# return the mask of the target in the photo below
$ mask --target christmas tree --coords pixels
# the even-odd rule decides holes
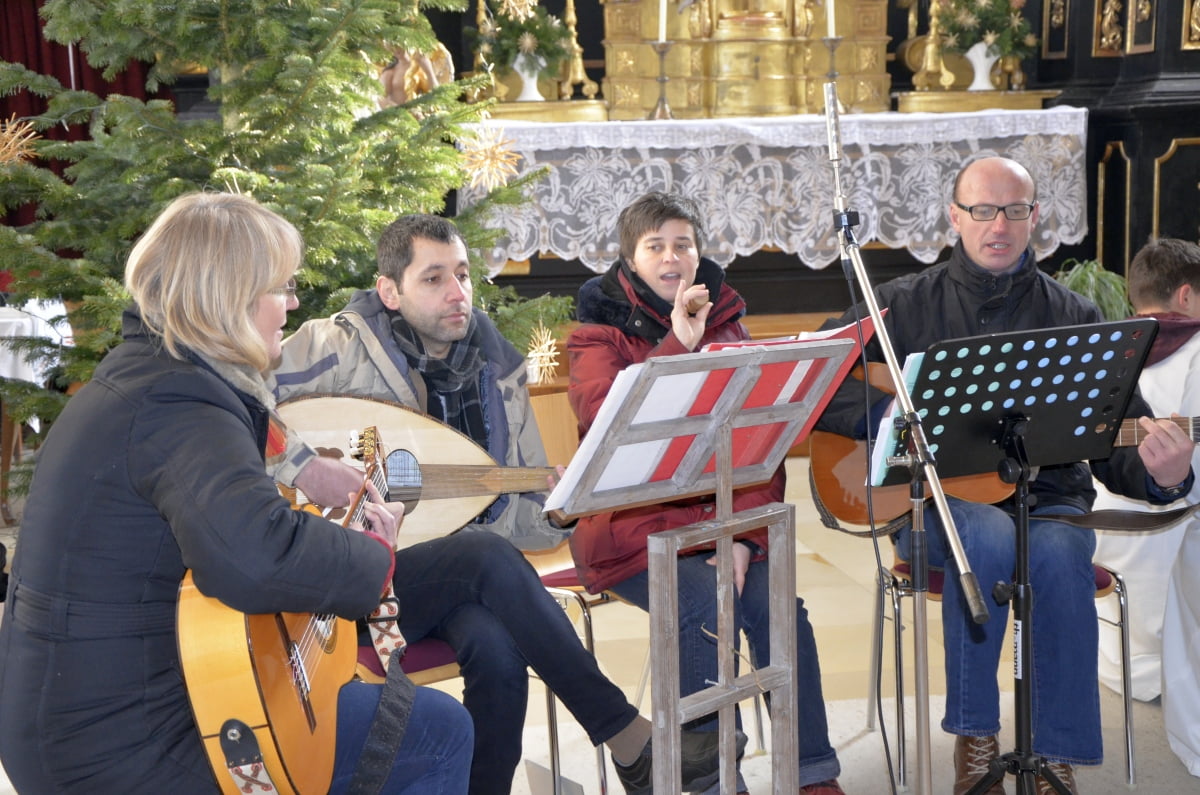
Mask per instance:
[[[153,218],[175,196],[198,189],[247,192],[297,225],[307,243],[306,261],[298,276],[302,304],[291,323],[341,308],[350,289],[371,286],[375,269],[374,241],[382,227],[404,212],[443,212],[447,196],[472,176],[456,144],[463,124],[477,120],[485,106],[466,103],[483,81],[458,81],[441,85],[398,106],[379,109],[379,70],[396,51],[431,52],[437,43],[422,7],[454,8],[457,0],[356,0],[352,1],[276,0],[81,3],[74,0],[48,0],[42,10],[48,40],[74,44],[109,79],[134,62],[145,63],[147,92],[176,83],[182,73],[207,73],[212,114],[179,114],[171,100],[106,96],[71,88],[16,63],[0,62],[0,98],[24,89],[46,100],[47,111],[32,119],[7,122],[0,145],[0,205],[6,212],[35,201],[39,212],[31,223],[0,227],[0,269],[12,273],[11,300],[63,299],[75,333],[75,347],[53,350],[40,340],[5,341],[31,354],[61,359],[59,391],[11,381],[0,383],[0,396],[13,419],[54,419],[66,399],[60,388],[87,380],[99,359],[119,340],[119,317],[128,300],[121,281],[128,250]],[[521,180],[493,190],[488,202],[456,218],[471,248],[490,245],[503,229],[488,216],[504,205],[524,200]],[[531,314],[553,327],[569,316],[570,299],[534,299],[541,306]],[[87,125],[87,140],[53,141],[38,134],[57,125]],[[516,328],[509,338],[528,338],[530,328]]]

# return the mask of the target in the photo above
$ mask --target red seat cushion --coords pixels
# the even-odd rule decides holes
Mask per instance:
[[[1098,597],[1104,596],[1113,591],[1115,587],[1116,583],[1114,578],[1109,570],[1102,566],[1093,564],[1096,593]]]
[[[929,587],[929,594],[938,596],[942,595],[944,583],[944,569],[930,566],[928,571]],[[911,581],[911,565],[908,561],[896,560],[892,568],[893,573],[898,577]]]
[[[576,570],[574,567],[557,571],[541,575],[540,580],[544,587],[559,588],[580,588],[581,584]]]
[[[1095,585],[1098,598],[1112,592],[1115,586],[1115,581],[1110,571],[1100,565],[1093,565]],[[944,580],[944,572],[941,568],[929,567],[929,594],[934,595],[939,595],[943,592]],[[911,580],[911,566],[909,562],[897,559],[891,570],[899,577]]]
[[[401,660],[401,667],[408,674],[457,662],[454,650],[443,640],[432,638],[424,638],[408,645]]]
[[[404,672],[409,674],[457,662],[454,650],[443,640],[432,638],[424,638],[407,646],[401,660],[401,667]],[[381,677],[386,676],[378,652],[371,646],[358,646],[358,663],[373,673]]]

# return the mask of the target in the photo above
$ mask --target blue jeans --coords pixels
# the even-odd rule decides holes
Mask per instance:
[[[705,688],[718,679],[715,638],[706,634],[706,630],[715,634],[717,626],[716,567],[705,562],[716,553],[707,552],[679,557],[678,577],[680,652],[680,694],[686,696]],[[829,741],[816,644],[803,601],[797,597],[796,630],[797,719],[799,730],[799,782],[802,786],[836,778],[841,771],[837,756]],[[750,658],[757,665],[770,665],[768,562],[760,561],[749,564],[742,595],[734,600],[735,626],[745,633],[750,647]],[[649,611],[648,572],[644,571],[610,587],[619,597]],[[716,716],[686,728],[717,730]]]
[[[454,649],[465,682],[463,702],[475,722],[475,747],[470,776],[470,793],[509,793],[516,766],[520,762],[522,733],[527,707],[529,667],[549,686],[597,746],[630,724],[638,714],[619,688],[602,674],[593,656],[582,646],[565,611],[545,590],[532,566],[508,540],[487,532],[462,532],[397,551],[394,585],[400,606],[400,629],[410,643],[425,637],[440,637]]]
[[[1033,594],[1030,639],[1032,646],[1033,752],[1048,759],[1076,764],[1100,764],[1102,751],[1097,664],[1098,631],[1092,558],[1095,547],[1094,531],[1058,522],[1036,519],[1036,513],[1080,513],[1069,507],[1053,506],[1032,511],[1029,532],[1029,577]],[[1009,612],[1008,603],[998,606],[990,596],[993,584],[1012,581],[1015,570],[1015,521],[1002,508],[949,499],[951,513],[967,559],[979,583],[989,612],[989,622],[978,626],[971,617],[939,517],[932,507],[925,511],[930,566],[947,568],[942,603],[947,691],[943,730],[957,735],[986,736],[997,734],[1000,729],[998,668]],[[911,561],[911,529],[906,527],[896,535],[898,554]]]
[[[470,717],[458,702],[446,694],[426,688],[417,688],[409,721],[389,777],[382,792],[391,795],[432,795],[446,793],[456,795],[467,792],[467,774],[473,743],[473,730]],[[383,686],[350,681],[339,692],[337,734],[334,773],[330,793],[346,792],[366,740]]]

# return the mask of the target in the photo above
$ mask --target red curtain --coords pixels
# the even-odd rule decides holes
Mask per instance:
[[[93,92],[101,96],[117,93],[145,100],[145,65],[133,61],[112,81],[106,81],[99,70],[90,67],[77,45],[65,46],[46,40],[43,34],[44,22],[38,14],[44,0],[5,0],[0,5],[0,60],[19,63],[40,74],[53,76],[65,86]],[[15,115],[18,119],[43,113],[46,107],[46,101],[25,91],[0,98],[0,120],[6,121]],[[86,138],[86,129],[79,124],[66,128],[59,126],[41,133],[45,137],[57,140],[80,140]],[[34,220],[34,206],[29,205],[6,214],[4,222],[11,225],[23,225]],[[0,272],[0,291],[7,290],[10,280],[8,273]],[[50,162],[43,165],[56,170],[61,169],[63,164]]]
[[[103,79],[100,71],[90,67],[77,46],[66,46],[47,41],[42,34],[43,24],[39,11],[45,0],[6,0],[2,4],[3,23],[0,27],[0,59],[21,64],[36,72],[55,77],[65,86],[91,91],[101,96],[118,93],[142,99],[147,97],[144,87],[146,70],[145,65],[133,62],[111,82]],[[41,99],[23,92],[12,96],[0,98],[0,116],[6,119],[15,113],[18,117],[41,113],[46,105]],[[70,140],[82,136],[82,130],[73,129],[58,137]]]

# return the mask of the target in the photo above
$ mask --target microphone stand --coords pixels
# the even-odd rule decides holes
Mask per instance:
[[[928,549],[924,521],[924,483],[928,484],[956,565],[960,573],[960,582],[974,621],[980,624],[986,623],[989,615],[977,580],[966,558],[936,470],[936,462],[928,445],[921,422],[907,389],[897,357],[869,280],[853,230],[858,221],[858,213],[848,210],[841,174],[842,151],[838,113],[836,73],[831,71],[831,78],[823,85],[829,154],[835,183],[834,223],[838,230],[841,260],[848,279],[857,278],[865,301],[901,408],[908,448],[907,455],[888,460],[889,464],[906,466],[910,469],[912,542],[911,559],[914,605],[914,666],[916,697],[917,769],[916,794],[925,795],[932,793],[928,669],[928,634],[926,610],[928,591]]]

